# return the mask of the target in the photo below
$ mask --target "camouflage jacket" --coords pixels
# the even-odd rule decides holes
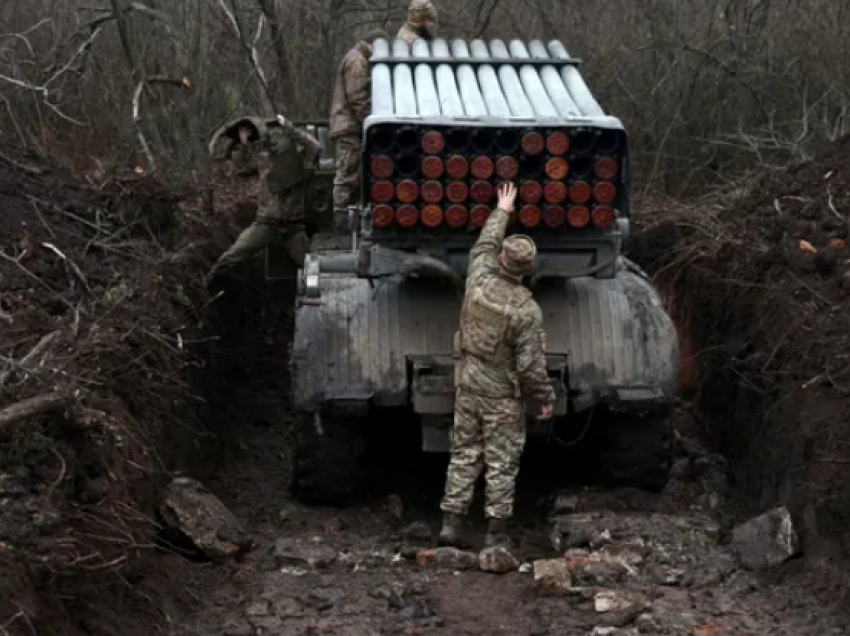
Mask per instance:
[[[371,111],[371,74],[369,61],[370,53],[367,45],[361,42],[347,53],[340,64],[335,83],[329,128],[331,138],[362,135],[364,121]]]
[[[405,23],[398,32],[397,37],[399,39],[403,39],[408,45],[412,45],[413,42],[420,37],[416,30],[413,26],[408,23]]]
[[[535,397],[543,403],[552,403],[555,399],[554,391],[548,379],[543,343],[544,336],[541,311],[528,289],[519,282],[498,272],[498,258],[509,217],[505,211],[497,209],[489,218],[470,254],[467,279],[460,328],[455,337],[455,357],[459,358],[456,373],[456,387],[477,396],[501,398]]]
[[[305,222],[310,203],[309,197],[312,185],[312,177],[317,165],[321,149],[317,141],[308,134],[296,128],[288,121],[282,126],[275,120],[262,120],[254,118],[243,118],[225,126],[220,133],[226,136],[231,143],[227,153],[232,157],[236,175],[243,177],[259,176],[260,191],[258,195],[259,207],[256,220],[277,225],[299,225]],[[244,125],[252,127],[254,132],[246,145],[238,142],[238,129]]]

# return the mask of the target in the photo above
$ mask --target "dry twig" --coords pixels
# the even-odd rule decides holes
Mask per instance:
[[[28,419],[58,413],[69,408],[72,402],[64,393],[53,393],[40,395],[26,399],[0,410],[0,439],[7,437],[10,433],[11,428]]]

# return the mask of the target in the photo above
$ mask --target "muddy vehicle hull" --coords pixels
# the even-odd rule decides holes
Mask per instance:
[[[355,275],[329,274],[318,280],[318,293],[297,309],[293,362],[293,407],[300,412],[314,412],[324,407],[334,412],[367,415],[373,408],[406,406],[421,415],[452,415],[454,402],[452,338],[458,326],[461,298],[451,286],[432,280],[386,280],[375,286]],[[585,278],[552,281],[537,288],[534,294],[544,314],[549,371],[560,397],[556,413],[563,415],[602,404],[626,410],[645,410],[667,404],[677,391],[679,356],[675,329],[654,288],[638,268],[623,259],[617,277],[605,280]]]
[[[455,388],[451,342],[458,325],[461,297],[451,285],[432,279],[385,280],[375,284],[351,274],[325,274],[312,281],[313,288],[297,310],[292,357],[293,407],[304,428],[302,435],[309,447],[301,453],[306,462],[296,466],[295,490],[305,499],[325,503],[341,503],[347,497],[334,495],[344,483],[352,492],[359,487],[355,454],[364,423],[380,417],[380,411],[402,408],[416,415],[421,429],[421,447],[424,452],[449,452]],[[616,413],[619,417],[599,419],[608,427],[608,455],[602,454],[600,464],[608,481],[656,490],[667,484],[669,431],[666,422],[678,387],[679,353],[675,328],[652,284],[638,268],[621,257],[614,279],[579,278],[543,281],[534,291],[544,315],[548,369],[558,396],[554,420],[544,423],[535,419],[539,406],[529,401],[526,407],[530,436],[552,436],[559,424],[571,425],[590,411]],[[333,466],[327,475],[328,466],[322,468],[322,456]]]

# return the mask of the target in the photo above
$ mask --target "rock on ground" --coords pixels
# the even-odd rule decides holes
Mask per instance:
[[[514,555],[506,548],[502,546],[487,547],[479,553],[479,566],[482,571],[492,573],[503,574],[508,572],[515,571],[519,568],[520,564]]]
[[[537,560],[533,564],[534,582],[536,587],[543,592],[564,594],[569,592],[572,587],[572,582],[571,573],[567,561],[560,559]]]
[[[777,566],[801,553],[800,542],[789,511],[784,507],[779,507],[746,522],[733,529],[732,546],[738,556],[742,566],[750,570],[758,570]]]
[[[280,539],[275,544],[273,552],[274,561],[278,568],[300,568],[309,570],[322,569],[327,567],[337,559],[337,552],[328,546],[319,543],[307,544],[300,544],[291,539]]]
[[[590,634],[590,636],[637,636],[642,632],[636,628],[624,629],[608,626],[596,626]]]
[[[466,570],[478,567],[478,555],[474,553],[460,550],[452,547],[439,547],[441,548],[422,550],[416,552],[415,559],[420,566],[434,566],[450,568],[458,570]]]
[[[215,496],[196,480],[186,477],[180,477],[173,480],[166,489],[160,509],[166,524],[182,533],[203,553],[212,559],[224,559],[239,555],[251,547],[252,539],[227,507]]]
[[[606,512],[596,512],[558,516],[555,520],[552,536],[553,548],[560,552],[569,548],[589,546],[596,549],[611,543],[621,542],[634,543],[638,540],[653,543],[677,545],[684,545],[696,543],[715,544],[719,542],[720,532],[719,524],[708,515],[693,514],[687,517],[664,514],[621,514]]]
[[[571,568],[571,574],[573,582],[576,586],[593,587],[613,587],[624,583],[630,574],[626,566],[618,562],[605,559],[587,559],[576,563]]]
[[[651,600],[643,594],[636,592],[619,589],[620,590],[603,590],[597,593],[594,599],[594,609],[599,613],[604,615],[605,626],[616,627],[623,627],[632,623],[640,616],[651,608]]]

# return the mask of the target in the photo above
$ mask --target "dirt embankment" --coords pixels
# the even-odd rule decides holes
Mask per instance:
[[[630,248],[633,257],[650,270],[671,296],[678,321],[691,344],[683,369],[695,371],[695,406],[706,429],[733,464],[737,486],[762,507],[786,502],[803,521],[810,549],[827,542],[846,551],[850,546],[850,434],[846,423],[850,408],[850,248],[850,139],[844,138],[811,161],[750,180],[739,188],[691,205],[651,205],[638,218],[638,233]]]
[[[198,457],[210,435],[201,424],[203,402],[193,384],[193,371],[205,358],[200,309],[206,302],[202,274],[233,234],[227,219],[210,220],[194,193],[173,193],[142,174],[113,175],[94,180],[66,173],[21,150],[6,145],[0,155],[0,575],[0,623],[3,633],[71,634],[74,628],[115,627],[127,608],[118,602],[133,582],[139,557],[152,551],[157,530],[155,508],[169,466],[199,467],[188,459]]]

